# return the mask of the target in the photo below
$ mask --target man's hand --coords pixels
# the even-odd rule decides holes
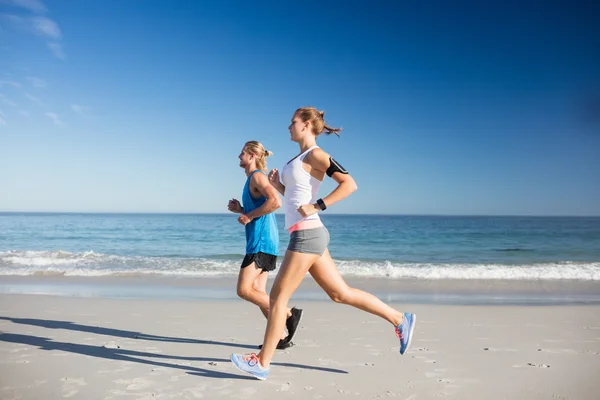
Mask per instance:
[[[238,222],[243,225],[245,226],[246,225],[252,221],[252,219],[247,216],[248,215],[243,214],[238,218]]]
[[[231,199],[228,204],[228,210],[235,213],[242,213],[243,211],[243,209],[241,205],[237,199]]]

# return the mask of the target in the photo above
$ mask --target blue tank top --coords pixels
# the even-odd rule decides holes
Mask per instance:
[[[246,240],[246,254],[252,254],[260,252],[278,256],[279,250],[279,236],[278,229],[274,213],[270,213],[254,219],[245,226]],[[253,174],[257,172],[264,173],[260,170],[256,170],[249,175],[243,190],[242,198],[242,202],[245,214],[263,205],[266,199],[263,195],[257,199],[253,198],[250,191],[250,182]]]

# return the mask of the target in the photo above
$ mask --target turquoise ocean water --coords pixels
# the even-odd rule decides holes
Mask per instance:
[[[390,280],[414,279],[505,280],[561,280],[600,281],[600,217],[481,217],[328,215],[323,213],[322,218],[331,233],[330,251],[343,276],[368,277]],[[85,277],[155,275],[194,277],[236,276],[244,253],[244,229],[237,223],[235,214],[66,214],[44,213],[0,213],[0,276],[40,276],[49,275]],[[283,215],[277,215],[283,253],[289,237],[283,229]]]

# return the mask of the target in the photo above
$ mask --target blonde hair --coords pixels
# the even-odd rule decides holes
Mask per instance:
[[[267,169],[266,157],[273,155],[273,152],[266,150],[260,142],[256,141],[249,141],[245,143],[244,147],[248,153],[253,154],[256,158],[256,167],[262,171],[266,171]]]
[[[313,129],[313,133],[317,136],[324,132],[326,134],[330,134],[335,133],[339,138],[339,133],[343,128],[335,128],[331,127],[325,123],[324,118],[324,111],[320,111],[313,107],[302,107],[295,111],[294,115],[300,118],[304,122],[310,121],[312,125]]]

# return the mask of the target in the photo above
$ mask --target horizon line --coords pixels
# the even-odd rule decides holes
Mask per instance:
[[[395,214],[377,213],[326,213],[320,215],[345,216],[404,216],[433,217],[540,217],[571,218],[599,218],[600,214],[592,215],[546,214],[470,214],[416,213]],[[103,214],[108,215],[229,215],[235,213],[227,212],[156,212],[150,211],[146,212],[126,211],[8,211],[0,210],[0,214],[78,214],[99,215]],[[273,213],[276,215],[286,215],[283,213]]]

